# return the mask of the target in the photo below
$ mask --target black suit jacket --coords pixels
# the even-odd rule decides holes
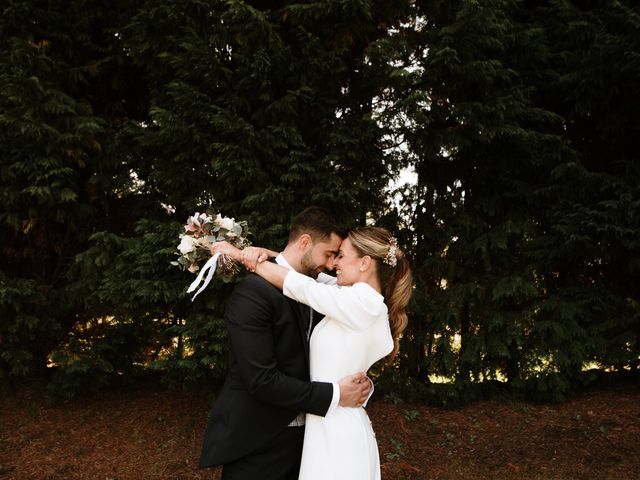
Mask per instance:
[[[284,296],[280,291],[258,276],[250,274],[237,285],[227,302],[224,317],[230,341],[230,352],[227,376],[223,387],[217,399],[206,430],[200,462],[201,468],[228,463],[251,453],[284,429],[301,411],[325,416],[332,400],[333,388],[331,383],[309,382],[308,343],[306,336],[308,323],[308,308]]]

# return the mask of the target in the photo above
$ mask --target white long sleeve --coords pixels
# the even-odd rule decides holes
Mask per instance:
[[[338,321],[348,328],[356,330],[365,330],[381,316],[387,316],[387,309],[382,296],[366,283],[360,283],[344,287],[319,283],[311,278],[291,270],[286,276],[283,287],[283,293],[287,296],[307,305],[334,321]]]

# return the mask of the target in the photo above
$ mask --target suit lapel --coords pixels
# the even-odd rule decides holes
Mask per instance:
[[[310,307],[307,306],[301,303],[295,302],[297,306],[298,318],[298,323],[302,342],[303,342],[305,354],[308,364],[309,360],[309,342],[307,336],[309,326],[310,316]]]

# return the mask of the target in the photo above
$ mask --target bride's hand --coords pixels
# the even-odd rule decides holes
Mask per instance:
[[[271,256],[273,252],[267,249],[259,247],[245,247],[242,251],[240,261],[246,268],[253,272],[256,268],[257,264],[262,262],[266,260]]]
[[[211,255],[218,253],[228,256],[238,261],[242,261],[241,256],[243,251],[237,248],[225,241],[219,241],[213,243],[210,248]]]

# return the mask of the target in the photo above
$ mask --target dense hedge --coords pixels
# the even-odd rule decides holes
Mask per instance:
[[[589,378],[586,369],[637,371],[640,351],[640,129],[636,112],[640,111],[640,10],[632,1],[547,2],[447,0],[423,2],[253,2],[201,0],[155,2],[78,0],[62,2],[9,1],[0,18],[0,223],[0,373],[8,379],[49,373],[52,388],[64,394],[100,388],[154,368],[174,382],[201,383],[223,376],[226,358],[225,332],[220,316],[231,285],[217,282],[193,304],[184,292],[192,277],[171,265],[181,226],[189,214],[209,206],[249,223],[253,242],[277,248],[284,244],[290,217],[307,204],[325,205],[348,225],[374,221],[395,230],[414,266],[416,288],[400,357],[392,369],[374,371],[382,390],[452,404],[500,390],[544,400],[562,400]],[[404,183],[405,168],[415,181]]]

